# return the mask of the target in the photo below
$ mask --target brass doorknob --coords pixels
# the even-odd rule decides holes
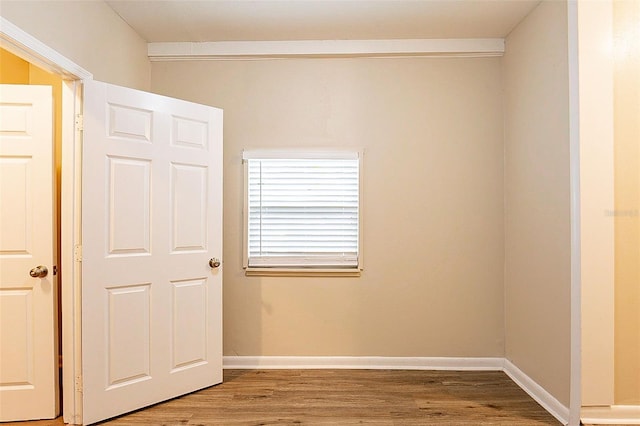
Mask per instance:
[[[209,261],[209,266],[212,268],[217,268],[219,267],[221,263],[219,259],[215,258],[211,258]]]
[[[48,270],[46,266],[44,266],[40,265],[30,270],[30,276],[34,278],[43,278],[47,276],[48,272]]]

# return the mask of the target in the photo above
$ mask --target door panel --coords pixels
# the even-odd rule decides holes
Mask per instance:
[[[98,82],[86,82],[84,94],[83,182],[83,235],[82,312],[84,423],[91,423],[222,382],[222,270],[209,268],[208,259],[222,255],[222,110]]]
[[[207,247],[207,192],[208,172],[207,168],[202,166],[171,163],[171,179],[170,184],[171,198],[170,202],[171,208],[171,240],[172,254],[191,252],[205,252]]]
[[[0,85],[0,421],[54,418],[58,413],[58,373],[56,327],[56,281],[52,271],[54,266],[54,197],[52,107],[52,89],[48,86]],[[47,266],[49,273],[45,278],[32,278],[28,271],[39,265]]]
[[[109,197],[108,205],[109,213],[109,248],[108,255],[112,256],[133,255],[150,255],[151,229],[151,161],[127,158],[122,158],[107,156],[108,167]]]
[[[108,326],[107,359],[108,376],[107,389],[145,380],[151,379],[150,359],[151,353],[150,331],[151,327],[150,308],[150,282],[145,284],[111,288],[107,288],[107,322]]]
[[[206,321],[200,320],[207,317],[207,309],[205,301],[207,300],[207,283],[204,279],[172,281],[172,310],[171,314],[172,322],[171,326],[172,332],[171,350],[172,354],[172,371],[194,367],[207,360],[207,348]]]

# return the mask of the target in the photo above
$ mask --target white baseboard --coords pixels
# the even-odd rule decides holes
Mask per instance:
[[[569,408],[561,403],[542,387],[507,359],[504,359],[504,372],[519,386],[546,410],[564,425],[567,425],[569,420]]]
[[[614,406],[594,407],[582,407],[581,412],[581,419],[583,423],[588,424],[604,425],[609,424],[640,425],[640,405],[612,405]]]
[[[538,384],[508,360],[498,357],[457,358],[453,357],[387,357],[313,356],[224,356],[223,361],[223,368],[228,369],[375,369],[408,370],[440,370],[463,371],[503,371],[519,386],[546,410],[563,424],[568,424],[569,416],[569,408],[565,406]]]
[[[292,356],[224,356],[223,361],[223,368],[228,369],[385,369],[408,370],[476,370],[501,371],[503,367],[503,358],[481,358],[427,357],[373,357],[329,356],[325,357],[305,356],[300,357]]]

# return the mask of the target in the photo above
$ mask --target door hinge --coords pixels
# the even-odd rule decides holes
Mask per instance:
[[[82,262],[82,245],[78,245],[74,246],[74,260],[77,262]]]
[[[76,131],[83,131],[84,129],[84,124],[83,115],[81,114],[77,114],[76,117],[75,121]]]
[[[83,391],[83,389],[82,376],[76,376],[75,381],[75,391],[78,392],[82,393]]]

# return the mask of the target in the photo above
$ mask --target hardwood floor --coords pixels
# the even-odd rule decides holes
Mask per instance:
[[[284,424],[331,425],[352,425],[359,424],[382,425],[554,425],[560,424],[502,372],[401,371],[377,370],[225,370],[223,384],[178,398],[101,423],[112,425],[260,425]],[[40,426],[61,425],[61,419],[53,421],[23,422],[17,425]]]

